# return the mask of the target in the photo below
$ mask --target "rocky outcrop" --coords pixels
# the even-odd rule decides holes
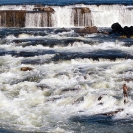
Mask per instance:
[[[18,10],[1,10],[0,13],[0,27],[26,27],[27,22],[32,19],[32,24],[33,22],[33,27],[52,27],[52,23],[51,16],[54,11],[54,9],[50,7],[46,7],[40,6],[39,7],[35,7],[34,10],[34,11]],[[36,23],[37,19],[39,23]],[[32,25],[28,25],[28,26],[32,26]],[[36,24],[38,25],[35,25]]]
[[[53,8],[49,7],[45,8],[43,8],[44,11],[49,12],[54,12],[55,10]]]
[[[133,37],[133,26],[127,27],[129,26],[125,26],[124,28],[118,23],[114,23],[113,25],[112,23],[111,29],[112,27],[112,32],[111,30],[110,34],[115,33],[119,34],[120,36],[120,38],[131,38],[132,35]]]
[[[98,33],[97,27],[95,26],[91,27],[88,27],[82,28],[76,31],[78,33],[86,33],[87,34]]]
[[[125,26],[123,29],[123,34],[127,36],[129,39],[133,34],[133,26],[127,27],[129,26]]]
[[[73,8],[73,13],[72,13],[74,20],[74,25],[77,26],[92,26],[92,21],[91,10],[89,8],[85,7],[77,7]]]
[[[38,6],[39,7],[34,7],[33,11],[34,10],[35,11],[39,11],[50,12],[54,12],[55,10],[54,9],[50,7]]]
[[[112,27],[112,32],[115,33],[122,34],[123,33],[123,29],[119,23],[114,23],[113,25],[112,23],[111,29]]]
[[[47,27],[52,27],[52,23],[51,18],[52,13],[56,12],[55,11],[54,9],[50,7],[46,7],[41,5],[38,5],[34,7],[33,11],[37,12],[41,12],[42,14],[42,12],[46,14],[48,15],[45,15],[43,14],[41,18],[42,18],[41,22],[41,26],[39,27],[45,27],[45,25],[43,24],[47,23]],[[44,17],[45,16],[47,21],[46,22],[42,22],[45,20]],[[47,16],[48,17],[46,17],[46,16]]]
[[[1,20],[0,27],[24,27],[25,25],[25,19],[26,11],[18,10],[4,10],[0,11],[0,16]]]
[[[16,10],[1,10],[0,13],[0,27],[24,27],[26,26],[26,22],[28,22],[28,20],[32,19],[33,24],[36,24],[36,22],[38,19],[39,23],[37,23],[37,25],[33,25],[33,28],[34,27],[52,27],[52,23],[51,16],[54,11],[52,8],[49,7],[47,8],[40,9],[42,8],[39,9],[44,11],[32,11]],[[32,26],[32,25],[28,25],[28,26]]]
[[[91,13],[91,10],[89,8],[83,7],[85,8],[80,8],[82,13]]]
[[[85,7],[77,7],[72,9],[76,10],[74,11],[80,10],[81,13],[91,13],[91,10],[89,8]]]

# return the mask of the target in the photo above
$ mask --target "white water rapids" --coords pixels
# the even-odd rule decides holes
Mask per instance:
[[[113,61],[109,59],[102,59],[96,60],[85,58],[81,59],[81,58],[66,60],[52,61],[48,63],[43,63],[43,60],[48,60],[56,54],[47,54],[29,57],[23,57],[11,56],[9,52],[9,55],[0,56],[0,123],[1,127],[6,127],[10,129],[24,131],[36,131],[52,133],[79,133],[88,131],[91,133],[98,129],[91,128],[91,125],[88,127],[79,123],[71,122],[71,118],[74,116],[81,116],[83,115],[90,116],[110,111],[114,111],[119,108],[123,108],[125,110],[113,116],[113,120],[128,119],[133,117],[132,89],[133,83],[133,59],[117,59]],[[72,52],[76,53],[77,52],[83,54],[87,52],[93,52],[101,50],[119,50],[131,55],[132,55],[133,46],[128,47],[124,44],[126,43],[120,39],[115,38],[108,41],[105,40],[101,43],[95,40],[92,45],[92,43],[75,42],[66,46],[57,45],[51,48],[47,46],[43,46],[41,43],[35,46],[32,45],[23,47],[23,43],[15,43],[10,41],[14,39],[32,39],[33,42],[36,39],[42,39],[46,40],[47,37],[51,39],[61,39],[65,38],[69,39],[68,35],[74,35],[73,29],[68,32],[64,32],[56,34],[52,32],[45,36],[36,36],[28,34],[21,34],[17,37],[13,35],[6,35],[6,43],[1,41],[0,50],[3,51],[17,51],[18,54],[21,51],[36,52],[40,50],[52,50],[56,53],[63,53],[68,52],[69,55]],[[123,99],[122,88],[123,83],[126,83],[129,89],[129,101],[127,105],[124,105]],[[40,60],[40,64],[23,64],[22,62],[26,60],[36,60],[36,59]],[[92,35],[87,35],[84,37],[78,36],[82,40],[92,40],[98,35],[94,34]],[[21,67],[29,67],[34,69],[30,71],[21,71]],[[99,96],[102,96],[102,100],[98,101]],[[47,32],[48,28],[43,30]]]

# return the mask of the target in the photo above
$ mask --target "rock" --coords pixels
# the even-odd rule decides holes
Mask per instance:
[[[127,27],[129,26],[125,26],[124,29],[124,33],[123,33],[127,38],[131,38],[131,37],[133,34],[133,26]]]
[[[125,34],[127,38],[130,38],[131,34],[130,28],[127,26],[125,26],[124,29],[124,36]]]
[[[33,70],[33,68],[27,67],[23,67],[19,70],[24,71],[29,71]]]
[[[54,12],[55,10],[54,9],[50,7],[49,7],[40,6],[36,7],[32,10],[37,11],[41,11],[50,12]]]
[[[101,102],[97,105],[103,105],[103,103]]]
[[[92,34],[93,33],[98,33],[97,27],[95,26],[91,27],[86,27],[78,30],[77,32],[80,33]]]
[[[89,8],[85,7],[77,7],[73,8],[75,11],[80,10],[82,14],[83,13],[91,13],[91,10]]]
[[[83,110],[80,110],[78,111],[79,113],[84,112]]]
[[[133,26],[130,27],[126,26],[123,28],[123,32],[121,36],[119,37],[122,38],[132,38],[133,36]]]
[[[45,84],[40,84],[36,86],[38,87],[42,90],[47,89],[51,89],[51,87]]]
[[[75,27],[80,26],[92,26],[92,19],[91,10],[89,8],[85,7],[74,7],[72,11],[73,13],[72,14],[74,22],[74,26],[77,26]]]
[[[54,12],[55,10],[53,8],[49,7],[45,8],[43,8],[43,11],[50,12]]]
[[[79,90],[81,88],[66,88],[61,90],[60,94],[69,92],[73,91],[71,92]]]
[[[51,98],[46,101],[54,101],[59,100],[63,97],[57,97],[55,98]]]
[[[107,34],[108,36],[109,32],[107,31],[98,31],[98,33],[105,34]]]
[[[128,38],[124,35],[121,35],[120,38],[124,38],[122,39]]]
[[[133,34],[133,26],[130,26],[130,32],[132,36]]]
[[[111,29],[112,27],[112,32],[111,30],[110,34],[113,33],[117,33],[121,35],[120,38],[132,38],[133,34],[133,26],[127,27],[129,26],[125,26],[123,29],[119,23],[114,23],[113,25],[112,23]]]
[[[88,8],[84,7],[85,8],[81,8],[81,12],[84,13],[90,13],[92,11]]]
[[[102,98],[102,96],[99,96],[98,99],[99,102]]]
[[[99,102],[103,97],[104,95],[108,95],[107,94],[103,94],[103,96],[99,96],[98,99]]]
[[[124,100],[124,104],[128,103],[127,102],[125,98]]]
[[[123,29],[119,23],[114,23],[114,25],[113,23],[111,27],[112,29],[113,34],[114,33],[123,34]]]
[[[101,115],[112,116],[118,113],[123,111],[125,109],[121,108],[119,109],[118,109],[115,111],[106,112],[99,115]]]
[[[0,10],[0,18],[1,20],[0,27],[25,27],[25,19],[27,11],[25,10]]]
[[[132,36],[129,38],[133,38],[133,34]]]
[[[84,97],[82,97],[84,96],[80,97],[73,102],[73,104],[76,104],[81,102],[84,101]]]

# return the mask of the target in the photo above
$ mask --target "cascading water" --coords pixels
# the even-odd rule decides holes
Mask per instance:
[[[69,5],[61,6],[66,2],[70,3],[72,0],[57,0],[59,3],[63,1],[60,5],[56,5],[56,0],[38,0],[37,2],[43,1],[46,8],[43,6],[32,4],[37,0],[31,0],[31,2],[28,0],[22,0],[20,5],[10,5],[0,6],[0,26],[5,28],[0,28],[0,133],[56,133],[125,133],[133,131],[133,87],[133,42],[132,38],[126,38],[117,34],[108,34],[112,23],[118,22],[123,26],[127,25],[128,26],[132,25],[132,6],[120,5],[96,5],[95,2],[106,1],[104,0],[90,0],[89,2],[95,5],[84,4]],[[98,28],[99,31],[108,31],[106,32],[97,32],[92,34],[77,32],[78,30],[82,32],[81,28],[86,26],[97,26],[95,27],[86,29]],[[124,100],[122,87],[125,82],[129,90],[127,103],[124,105]],[[88,0],[74,0],[78,3],[88,2]],[[27,5],[22,2],[27,1],[33,5]],[[116,0],[106,0],[107,4]],[[53,6],[47,3],[53,1]],[[19,0],[13,0],[9,2],[14,1],[21,1]],[[3,2],[9,0],[0,0]]]
[[[53,13],[52,16],[52,21],[53,27],[70,27],[74,26],[74,17],[72,13],[72,8],[71,8],[68,6],[64,7],[53,7],[55,11],[54,15]]]
[[[49,22],[48,13],[27,13],[26,16],[25,27],[49,27],[50,24],[47,22]]]
[[[105,27],[109,27],[114,23],[118,22],[123,26],[131,26],[133,22],[133,11],[131,6],[117,5],[98,5],[100,6],[94,5],[82,5],[68,6],[60,7],[56,6],[50,7],[56,11],[54,13],[42,12],[37,11],[33,11],[34,7],[32,4],[32,6],[28,5],[28,6],[3,6],[0,7],[0,11],[3,12],[4,12],[4,10],[11,10],[13,13],[12,9],[15,10],[19,11],[18,12],[14,11],[14,14],[16,14],[20,11],[21,13],[23,10],[26,11],[25,20],[23,20],[25,24],[24,23],[24,27],[75,27],[90,26]],[[5,18],[5,16],[3,15],[0,15],[1,23],[1,27],[4,27],[5,24],[2,24],[3,20],[8,21],[4,23],[9,23],[10,20],[7,19],[10,17]],[[85,13],[84,14],[81,10],[83,9],[86,8],[90,9],[91,12]],[[16,23],[14,23],[18,20],[13,20],[14,24],[13,24],[9,27],[15,27]],[[11,19],[17,19],[19,18],[15,17]],[[3,14],[7,14],[7,11],[5,11],[5,13]],[[22,25],[18,26],[21,27],[21,26]]]

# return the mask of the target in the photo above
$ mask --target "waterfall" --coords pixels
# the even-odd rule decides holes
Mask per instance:
[[[54,11],[55,12],[47,11],[34,10],[35,6],[36,5],[21,5],[17,6],[13,5],[4,6],[0,6],[0,27],[79,27],[90,26],[105,27],[109,27],[114,23],[118,22],[119,23],[123,26],[132,26],[133,22],[133,6],[117,5],[88,5],[78,4],[80,5],[61,6],[63,7],[57,6],[51,6],[51,7]]]
[[[132,17],[133,17],[132,13],[133,15],[133,8],[129,8],[128,6],[118,5],[102,5],[98,6],[90,6],[90,8],[92,12],[92,17],[93,25],[97,26],[98,27],[109,27],[114,23],[118,22],[123,26],[132,26],[133,24]]]
[[[70,27],[74,26],[74,16],[72,16],[72,8],[71,8],[68,6],[64,7],[53,7],[55,11],[55,12],[52,16],[52,22],[54,27]]]
[[[40,13],[34,12],[36,13],[27,13],[26,16],[25,27],[50,27],[51,26],[50,19],[50,15],[47,13]]]

